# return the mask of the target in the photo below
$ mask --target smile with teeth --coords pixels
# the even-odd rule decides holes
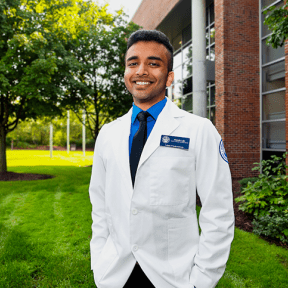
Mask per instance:
[[[136,81],[136,84],[139,85],[148,85],[151,83],[149,82],[144,82]]]

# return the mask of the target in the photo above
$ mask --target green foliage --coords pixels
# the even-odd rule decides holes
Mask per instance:
[[[49,123],[46,118],[42,118],[45,120],[28,120],[21,122],[17,126],[8,136],[6,139],[6,144],[10,146],[13,139],[13,143],[14,147],[25,148],[25,147],[21,145],[21,143],[34,144],[35,146],[40,145],[48,145],[49,141]]]
[[[249,182],[253,183],[257,181],[258,179],[258,177],[252,177],[248,178],[244,178],[241,180],[237,182],[239,182],[241,187],[241,192],[243,188],[247,187],[248,183]]]
[[[88,139],[88,141],[87,139],[85,143],[86,147],[87,148],[94,148],[95,144],[95,140],[93,139]],[[70,144],[75,144],[77,148],[82,147],[82,138],[77,140],[75,139],[70,141]]]
[[[264,25],[267,25],[272,34],[267,38],[266,43],[274,48],[282,47],[284,45],[285,41],[288,37],[288,3],[278,8],[274,6],[273,6],[263,12],[264,15],[266,15],[264,22]]]
[[[78,98],[84,95],[73,93],[73,87],[78,86],[75,71],[81,68],[77,59],[73,53],[74,43],[82,32],[90,29],[92,25],[104,24],[112,21],[112,15],[107,13],[107,6],[100,7],[90,0],[86,1],[66,0],[1,0],[0,7],[0,126],[0,173],[7,170],[5,151],[6,135],[14,130],[20,122],[29,119],[36,119],[43,116],[61,116],[68,106],[74,109],[82,100]],[[56,141],[63,143],[62,135],[56,135]]]
[[[126,90],[123,79],[126,42],[128,35],[140,27],[125,19],[126,15],[121,10],[112,15],[107,12],[107,5],[100,7],[91,0],[1,0],[0,7],[0,148],[0,173],[7,170],[5,152],[6,136],[15,129],[20,122],[45,116],[55,117],[64,115],[66,109],[77,112],[80,120],[83,108],[87,115],[87,127],[96,139],[99,130],[104,123],[109,122],[127,111],[131,105],[131,97]],[[63,146],[65,141],[63,132],[55,131],[54,144]],[[33,137],[33,141],[39,141],[39,137]],[[45,142],[43,138],[39,142]]]
[[[258,235],[263,235],[279,239],[283,242],[288,243],[288,185],[286,173],[287,169],[286,162],[286,156],[288,153],[286,152],[283,157],[271,156],[271,159],[262,161],[262,172],[256,179],[252,177],[254,183],[247,178],[242,180],[241,185],[247,183],[242,190],[243,195],[235,199],[236,202],[241,202],[239,209],[247,213],[251,213],[254,217],[253,223],[253,232]],[[261,166],[260,163],[253,163],[258,165],[251,170],[260,170]]]
[[[43,117],[36,120],[27,120],[20,123],[15,130],[12,131],[7,138],[6,141],[7,146],[11,146],[11,142],[13,138],[14,147],[23,148],[33,148],[39,146],[45,145],[49,145],[50,133],[50,123],[54,124],[53,125],[53,145],[58,146],[66,147],[67,143],[67,117],[55,117],[53,120],[48,117]],[[82,147],[82,124],[74,113],[70,111],[70,144],[80,140],[80,145],[78,147]],[[94,143],[94,140],[89,130],[86,130],[86,148],[92,148],[95,146],[92,144],[87,143]]]
[[[127,44],[127,39],[131,33],[139,29],[141,27],[127,20],[127,15],[120,9],[113,17],[112,21],[95,25],[90,25],[89,29],[79,31],[77,38],[72,43],[71,51],[77,60],[79,65],[73,71],[75,82],[72,87],[68,87],[67,93],[78,95],[79,103],[76,109],[71,108],[78,116],[80,121],[82,118],[82,110],[85,110],[87,116],[86,121],[86,126],[91,132],[95,140],[96,139],[100,129],[104,124],[113,120],[127,112],[131,108],[132,97],[126,89],[123,77],[125,70],[125,56]]]
[[[37,147],[35,146],[37,145],[26,142],[22,141],[18,141],[14,143],[13,142],[13,146],[19,148],[29,149],[33,149]]]
[[[263,235],[271,237],[281,239],[279,240],[285,243],[288,243],[288,208],[287,206],[285,211],[280,211],[274,208],[274,206],[271,206],[269,211],[269,215],[260,216],[256,216],[252,223],[253,225],[253,232],[257,235]]]
[[[57,130],[57,132],[56,130],[54,134],[53,132],[53,145],[60,146],[64,147],[66,145],[67,141],[66,134],[65,136],[66,132],[64,135],[63,131]]]
[[[284,153],[282,158],[277,156],[273,155],[270,160],[262,160],[262,173],[258,175],[258,180],[253,183],[249,181],[246,188],[241,191],[243,195],[235,199],[236,202],[241,202],[239,209],[247,213],[250,213],[256,216],[262,217],[260,216],[270,215],[270,209],[272,205],[277,212],[281,212],[286,210],[288,206],[288,185],[286,173],[287,166],[285,164],[287,152]],[[255,163],[253,163],[258,165],[251,170],[260,170],[260,163]]]

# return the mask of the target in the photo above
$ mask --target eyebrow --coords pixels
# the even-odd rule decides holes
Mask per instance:
[[[138,59],[138,56],[132,56],[130,57],[126,60],[127,62],[133,60]]]
[[[158,60],[163,62],[163,60],[159,57],[153,56],[149,56],[148,59],[153,60]]]
[[[158,60],[163,62],[163,60],[159,57],[153,56],[149,56],[148,59],[151,60]],[[132,60],[139,59],[139,57],[137,56],[132,56],[128,58],[127,61],[127,62]]]

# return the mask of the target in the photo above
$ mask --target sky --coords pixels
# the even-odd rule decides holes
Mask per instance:
[[[139,6],[141,2],[141,0],[100,0],[96,1],[101,5],[101,4],[108,3],[109,5],[108,10],[111,12],[115,12],[113,11],[118,10],[123,6],[123,9],[125,13],[129,15],[129,20],[131,20],[134,14]]]

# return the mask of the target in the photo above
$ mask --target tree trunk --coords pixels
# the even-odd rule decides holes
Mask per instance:
[[[0,173],[4,173],[7,172],[7,168],[6,151],[6,138],[5,127],[1,125],[0,126]]]
[[[98,136],[99,131],[98,130],[97,126],[95,126],[94,129],[93,134],[95,142],[96,141]]]

